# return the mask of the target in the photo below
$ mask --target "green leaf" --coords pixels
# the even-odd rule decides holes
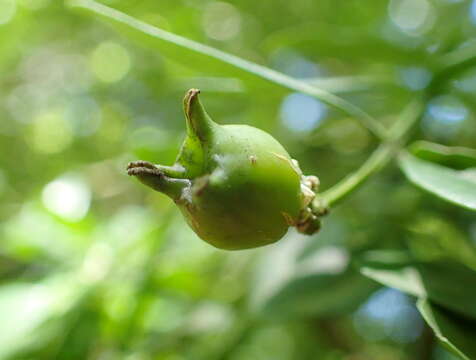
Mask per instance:
[[[254,63],[217,49],[169,32],[146,23],[119,11],[91,0],[67,0],[66,2],[69,6],[89,11],[120,24],[125,25],[129,28],[138,31],[150,38],[162,43],[176,45],[177,47],[186,49],[193,53],[197,53],[208,57],[213,58],[237,68],[292,90],[304,93],[314,97],[326,103],[339,109],[345,113],[360,120],[362,124],[372,131],[378,136],[382,138],[386,138],[386,130],[382,125],[369,115],[358,107],[335,95],[311,85],[305,81],[301,81],[261,65]]]
[[[393,269],[400,268],[404,267],[408,265],[412,265],[414,262],[407,252],[402,250],[371,250],[367,251],[359,256],[360,263],[372,268],[389,269]]]
[[[432,329],[439,340],[446,348],[456,355],[465,360],[476,359],[476,342],[473,340],[476,339],[476,322],[460,318],[456,315],[445,310],[436,305],[430,303],[427,299],[422,298],[417,301],[417,306],[424,319]]]
[[[24,349],[51,336],[48,332],[34,332],[44,323],[54,318],[60,318],[65,312],[76,300],[82,288],[74,284],[71,277],[65,276],[56,276],[45,280],[40,283],[16,283],[5,285],[0,288],[0,317],[2,320],[0,323],[0,332],[2,335],[0,350],[0,358],[3,359]]]
[[[417,214],[413,214],[410,222],[406,226],[410,240],[408,243],[409,249],[416,259],[423,261],[430,261],[433,259],[445,258],[454,260],[462,263],[476,271],[476,248],[464,228],[455,223],[453,217],[443,217],[439,214],[422,210]]]
[[[366,276],[386,286],[388,286],[417,297],[425,296],[426,292],[421,280],[420,275],[414,267],[407,266],[397,269],[376,269],[369,267],[361,267],[361,273]]]
[[[377,288],[375,284],[364,277],[350,267],[347,252],[342,248],[334,246],[327,246],[321,247],[303,257],[301,256],[311,238],[288,239],[282,241],[264,255],[258,268],[258,275],[253,288],[251,302],[252,309],[259,314],[273,319],[300,316],[332,316],[353,311],[367,298],[369,294]]]
[[[399,159],[401,168],[409,180],[423,189],[435,195],[452,203],[470,210],[476,211],[476,180],[465,171],[457,171],[419,159],[408,153],[402,153]]]
[[[428,298],[435,302],[463,315],[476,319],[476,272],[469,268],[459,263],[450,261],[434,261],[417,264],[417,268],[419,272]]]
[[[368,263],[361,267],[362,274],[384,285],[391,287],[420,298],[428,298],[434,302],[462,315],[476,319],[476,285],[476,272],[469,268],[459,263],[446,260],[440,260],[438,261],[415,263],[412,265],[402,263],[400,266],[395,265],[392,269],[387,265],[380,265],[376,262]],[[384,259],[387,255],[387,252],[383,251],[382,255]],[[374,252],[373,258],[377,257],[377,252]]]
[[[262,305],[262,313],[273,318],[280,317],[311,316],[337,316],[354,311],[362,301],[363,302],[376,287],[372,284],[364,277],[353,271],[349,270],[341,274],[336,275],[330,274],[317,274],[307,277],[298,277],[293,279],[286,283],[264,303]]]
[[[428,57],[422,49],[418,48],[407,49],[396,44],[392,44],[378,36],[373,29],[366,34],[348,27],[332,22],[327,22],[317,21],[294,24],[286,27],[284,23],[281,28],[275,31],[265,38],[262,47],[269,51],[276,51],[277,49],[288,48],[298,51],[303,54],[312,57],[317,55],[320,56],[337,57],[350,61],[362,60],[366,62],[371,58],[374,62],[383,63],[387,62],[414,65],[417,63],[428,63]],[[324,37],[315,36],[316,33],[323,33],[333,34],[335,38],[346,39],[345,43],[342,42],[330,41]]]
[[[409,149],[412,154],[422,159],[448,167],[461,170],[472,167],[476,167],[476,149],[461,147],[449,147],[442,145],[425,141],[417,141],[411,145]]]

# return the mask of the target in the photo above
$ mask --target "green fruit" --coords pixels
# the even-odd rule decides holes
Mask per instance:
[[[171,197],[179,207],[188,223],[200,238],[218,248],[231,250],[251,248],[273,243],[283,237],[289,226],[296,226],[302,233],[314,233],[319,227],[319,220],[312,213],[310,206],[318,182],[316,177],[307,177],[303,176],[296,161],[292,160],[280,143],[267,133],[254,127],[243,125],[218,125],[209,117],[199,100],[199,90],[190,89],[184,99],[184,107],[187,125],[187,135],[174,166],[155,165],[145,161],[132,162],[128,166],[128,173],[135,176],[144,184]]]

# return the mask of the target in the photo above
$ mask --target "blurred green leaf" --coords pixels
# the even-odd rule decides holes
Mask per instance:
[[[314,237],[297,236],[292,231],[281,242],[259,249],[233,253],[215,250],[196,237],[169,198],[145,190],[123,172],[127,162],[137,158],[173,164],[184,130],[181,98],[188,87],[202,88],[211,113],[224,124],[251,124],[273,134],[300,163],[304,173],[318,175],[324,191],[354,171],[378,145],[369,132],[351,117],[300,92],[320,88],[360,107],[390,129],[407,103],[422,100],[417,111],[430,110],[414,128],[414,138],[476,149],[476,115],[475,18],[468,9],[469,1],[383,0],[312,1],[308,0],[265,2],[247,0],[159,1],[98,0],[93,3],[111,8],[143,24],[274,69],[308,87],[284,87],[220,59],[155,37],[111,18],[65,8],[63,0],[0,0],[0,114],[0,360],[74,360],[78,359],[177,360],[263,360],[340,359],[398,360],[425,359],[422,349],[439,360],[451,358],[420,332],[422,323],[408,296],[386,289],[367,295],[381,285],[355,271],[358,258],[381,281],[420,295],[434,294],[430,306],[442,335],[470,359],[475,355],[463,346],[475,338],[473,317],[474,279],[463,266],[461,272],[439,259],[450,259],[476,270],[475,214],[426,195],[389,166],[324,218],[322,231]],[[465,179],[476,178],[472,156],[466,149],[418,142],[415,158],[456,170]],[[73,174],[88,188],[88,211],[80,221],[70,221],[65,214],[74,209],[79,187],[52,186]],[[366,320],[363,326],[355,326],[359,317]],[[256,312],[245,306],[248,299]]]
[[[359,256],[359,263],[364,264],[369,268],[390,269],[402,268],[413,263],[413,261],[407,252],[402,250],[371,250],[367,251]]]
[[[0,358],[3,359],[8,357],[23,349],[51,338],[52,334],[47,331],[37,333],[36,331],[41,325],[54,318],[58,318],[73,305],[82,288],[77,286],[73,279],[65,276],[56,276],[38,283],[14,283],[0,287],[0,334],[2,334],[0,344]]]
[[[421,160],[407,153],[402,153],[400,157],[400,167],[411,182],[425,190],[433,194],[454,204],[461,206],[470,210],[476,211],[476,180],[464,172],[453,170],[427,161]]]
[[[400,268],[374,268],[365,266],[361,268],[362,274],[386,286],[392,287],[404,292],[418,297],[425,296],[426,293],[417,270],[413,267],[407,266]]]
[[[421,211],[417,214],[413,214],[408,225],[406,226],[409,232],[408,236],[409,240],[407,243],[411,254],[417,259],[421,261],[430,261],[434,259],[445,258],[449,258],[462,263],[475,270],[476,270],[476,248],[465,230],[451,217],[443,217],[437,213],[432,213],[428,211]]]
[[[461,264],[453,261],[441,260],[438,261],[414,263],[413,265],[404,264],[391,268],[385,265],[381,266],[375,262],[361,266],[361,273],[385,285],[391,287],[420,298],[428,298],[436,303],[446,307],[462,315],[476,319],[476,286],[471,286],[476,284],[476,272]],[[386,252],[382,252],[382,256],[386,257]],[[468,284],[468,286],[463,286],[460,284]],[[375,252],[373,257],[377,256]]]
[[[275,248],[266,253],[260,264],[258,276],[252,292],[252,307],[266,317],[276,319],[297,316],[329,316],[351,312],[377,288],[373,283],[352,269],[349,263],[348,255],[345,249],[333,246],[320,247],[312,253],[307,253],[305,257],[300,256],[307,245],[308,239],[291,239],[279,243]]]
[[[320,274],[310,275],[306,277],[297,277],[282,285],[281,289],[267,299],[262,305],[262,311],[265,316],[276,318],[288,318],[298,316],[335,316],[353,312],[363,301],[377,288],[364,277],[351,270],[349,270],[341,274]]]
[[[470,316],[476,320],[476,272],[465,266],[459,263],[450,261],[432,261],[434,262],[422,263],[417,264],[417,268],[420,274],[425,291],[429,299],[450,309],[464,315]],[[466,287],[461,285],[466,283]]]
[[[452,314],[436,305],[430,303],[427,299],[422,298],[417,301],[417,306],[424,319],[433,330],[436,336],[446,348],[464,360],[476,359],[476,344],[474,340],[476,337],[476,322],[460,318],[454,314]]]
[[[49,295],[43,292],[40,296],[41,289],[36,287],[32,284],[17,284],[19,283],[5,286],[0,289],[0,312],[2,320],[0,324],[0,331],[2,335],[2,341],[3,345],[0,348],[0,358],[3,358],[14,352],[25,345],[25,341],[29,334],[43,321],[48,317],[48,313],[47,309],[50,305],[53,294]]]
[[[439,144],[426,141],[418,141],[409,146],[409,151],[416,156],[421,159],[442,165],[448,167],[461,170],[472,167],[476,167],[476,149],[461,147],[449,147]]]
[[[414,48],[410,49],[390,43],[375,35],[375,30],[371,27],[367,29],[361,27],[357,32],[355,28],[349,28],[347,24],[338,24],[324,21],[318,22],[311,22],[294,24],[289,27],[281,28],[268,36],[264,42],[263,46],[271,50],[286,47],[297,49],[301,52],[309,56],[316,56],[316,54],[322,56],[335,56],[352,61],[368,61],[370,57],[374,60],[385,62],[394,62],[395,60],[405,64],[413,64],[428,61],[427,55],[422,49]],[[315,33],[332,33],[335,39],[324,38],[324,37],[315,36]],[[375,3],[371,7],[375,8],[382,5]],[[336,39],[346,39],[345,42],[340,41]]]
[[[193,53],[197,53],[220,61],[259,77],[289,89],[307,94],[339,109],[350,116],[360,120],[366,127],[382,139],[386,137],[386,129],[372,117],[360,108],[333,94],[325,90],[313,86],[308,83],[279,72],[265,66],[260,65],[231,54],[172,33],[138,20],[133,17],[114,9],[91,0],[68,0],[67,4],[72,7],[90,11],[105,18],[127,26],[140,32],[156,40],[170,44],[176,45],[177,47],[186,49]]]
[[[124,24],[131,28],[143,33],[159,41],[172,44],[192,52],[204,55],[218,60],[231,65],[235,67],[286,87],[290,87],[294,89],[301,86],[309,89],[310,92],[314,92],[314,96],[323,100],[332,102],[331,95],[322,90],[317,89],[302,81],[293,79],[285,75],[263,66],[251,62],[217,49],[169,32],[153,26],[138,20],[133,17],[112,8],[91,0],[70,0],[66,3],[74,8],[85,9],[103,17],[114,21],[120,24]]]

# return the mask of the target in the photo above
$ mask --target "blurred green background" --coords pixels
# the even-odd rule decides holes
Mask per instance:
[[[156,44],[131,32],[106,23],[93,16],[66,8],[60,0],[0,0],[0,359],[253,360],[330,359],[339,360],[455,359],[436,342],[416,309],[413,299],[401,292],[381,286],[359,273],[360,256],[370,250],[400,250],[422,260],[449,258],[476,269],[476,222],[474,214],[426,194],[409,183],[393,163],[325,217],[322,232],[309,238],[291,230],[281,242],[260,249],[235,252],[218,251],[196,237],[169,199],[142,186],[124,172],[128,161],[139,159],[172,165],[184,134],[185,125],[181,107],[182,94],[191,87],[202,89],[202,100],[216,122],[248,124],[268,131],[284,145],[306,173],[318,175],[325,190],[359,166],[379,142],[355,120],[309,96],[294,93],[213,60]],[[476,34],[476,0],[298,0],[292,1],[110,0],[102,2],[141,20],[321,86],[363,108],[387,126],[393,124],[403,107],[428,84],[441,54],[471,43]],[[451,146],[476,147],[476,69],[468,70],[453,79],[431,99],[412,139],[424,139]]]

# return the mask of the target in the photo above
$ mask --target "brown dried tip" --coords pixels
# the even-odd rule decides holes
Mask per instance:
[[[161,175],[160,171],[157,169],[155,165],[147,161],[139,160],[138,161],[134,161],[129,163],[127,166],[127,171],[128,175],[132,175],[136,176],[137,175],[148,174]]]
[[[198,89],[193,88],[189,90],[188,91],[185,96],[184,101],[184,107],[186,114],[186,116],[190,118],[191,116],[191,109],[192,101],[197,98],[197,95],[200,94],[200,90]]]

